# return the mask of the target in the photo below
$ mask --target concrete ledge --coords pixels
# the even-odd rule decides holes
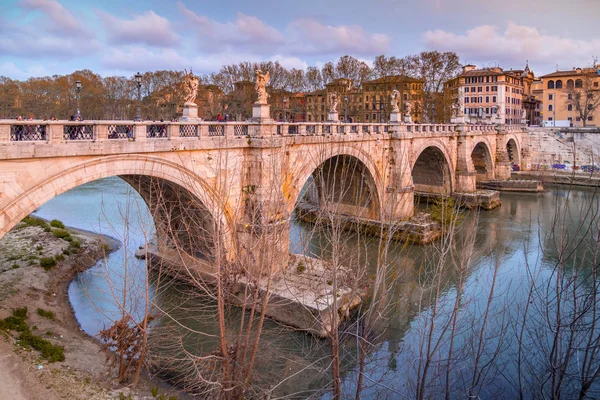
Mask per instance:
[[[398,221],[382,222],[359,217],[342,214],[335,215],[336,221],[344,230],[356,232],[379,237],[391,235],[391,239],[421,245],[428,244],[438,239],[441,235],[441,228],[440,224],[432,219],[430,215],[421,213],[406,221]],[[319,214],[319,209],[315,206],[301,201],[296,207],[296,217],[304,222],[323,224],[330,224],[331,214],[324,218]]]
[[[243,275],[231,285],[227,285],[227,300],[235,305],[250,307],[254,301],[253,290],[258,289],[257,308],[260,313],[265,296],[269,296],[267,305],[266,316],[285,324],[308,332],[319,337],[326,337],[332,328],[336,329],[343,320],[349,317],[350,311],[360,304],[366,292],[354,283],[355,279],[351,271],[343,268],[335,271],[336,282],[334,282],[334,273],[330,264],[322,260],[301,255],[291,254],[288,266],[281,271],[272,275],[269,290],[267,290],[269,282],[265,276],[257,280]],[[150,272],[156,263],[165,263],[170,267],[166,269],[171,277],[185,284],[190,283],[190,273],[194,274],[194,279],[199,280],[210,288],[215,290],[217,281],[215,267],[210,262],[186,256],[183,264],[180,255],[174,250],[159,250],[153,245],[137,250],[135,256],[142,259],[147,258]]]
[[[456,192],[451,195],[460,207],[471,209],[480,208],[486,210],[490,210],[499,207],[501,204],[500,196],[498,191],[490,190],[477,190],[476,192],[470,193],[460,193]],[[415,191],[415,197],[422,202],[429,202],[440,198],[444,195],[433,193],[424,193]]]
[[[543,183],[538,180],[494,180],[492,181],[485,181],[477,182],[477,188],[490,190],[512,192],[525,192],[538,193],[544,191]]]
[[[593,174],[560,172],[552,171],[528,171],[524,172],[513,172],[510,179],[516,179],[520,180],[531,179],[539,180],[544,184],[571,185],[577,186],[600,187],[600,177],[597,172]]]

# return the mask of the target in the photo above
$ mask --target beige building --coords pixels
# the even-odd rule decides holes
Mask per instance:
[[[499,67],[479,69],[475,66],[470,64],[463,67],[463,73],[453,79],[446,82],[444,90],[449,93],[453,103],[457,103],[460,97],[462,100],[464,116],[471,122],[492,122],[508,124],[521,124],[523,105],[524,83],[523,70],[515,71],[505,71]]]
[[[362,92],[364,104],[363,119],[364,122],[380,122],[389,120],[390,106],[390,96],[394,90],[400,91],[400,111],[404,112],[407,102],[410,101],[411,105],[411,112],[412,120],[417,123],[422,122],[423,81],[421,80],[402,75],[394,75],[380,78],[363,83],[363,88]]]
[[[541,77],[542,99],[544,103],[543,116],[543,122],[548,125],[558,124],[563,125],[567,123],[574,127],[593,126],[600,126],[600,76],[598,72],[600,65],[593,68],[577,68],[570,70],[557,71]]]

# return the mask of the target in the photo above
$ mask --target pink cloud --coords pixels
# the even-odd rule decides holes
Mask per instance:
[[[52,33],[63,36],[78,36],[85,35],[86,37],[91,36],[91,33],[65,8],[56,0],[19,0],[18,5],[23,8],[30,10],[36,10],[41,12],[47,16],[49,20],[49,24],[47,24],[47,30]]]
[[[119,19],[107,13],[100,11],[96,11],[96,13],[104,25],[108,36],[111,43],[138,44],[145,44],[160,47],[167,47],[175,45],[178,41],[178,37],[174,32],[171,23],[165,18],[158,15],[151,10],[142,14],[134,16],[133,19],[127,20]]]
[[[505,68],[516,67],[522,67],[527,60],[534,65],[542,66],[547,73],[558,63],[560,69],[569,69],[574,66],[586,66],[591,63],[593,55],[600,54],[600,40],[593,38],[586,40],[579,40],[544,34],[532,27],[517,24],[513,22],[508,22],[505,30],[501,31],[498,27],[490,25],[482,25],[468,30],[462,34],[456,34],[441,30],[429,31],[425,32],[423,36],[424,42],[428,47],[442,51],[456,51],[464,62],[501,62]]]

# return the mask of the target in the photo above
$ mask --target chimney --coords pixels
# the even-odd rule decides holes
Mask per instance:
[[[469,72],[477,69],[475,65],[469,64],[463,66],[463,73]]]

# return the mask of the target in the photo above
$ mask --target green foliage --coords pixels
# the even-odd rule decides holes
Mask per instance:
[[[21,222],[24,224],[23,227],[35,226],[40,227],[45,229],[48,228],[49,230],[49,226],[47,222],[39,218],[34,217],[30,216],[26,216]]]
[[[45,269],[44,270],[48,271],[58,264],[55,258],[53,257],[44,257],[40,259],[40,266]]]
[[[39,251],[43,250],[43,246],[41,245],[37,245],[36,248],[37,251]]]
[[[17,263],[13,263],[11,267],[12,269],[16,269],[20,268],[20,265]]]
[[[37,308],[37,311],[38,315],[51,320],[55,320],[55,315],[52,311],[48,311],[40,308]]]
[[[300,260],[297,265],[297,272],[299,273],[303,273],[306,269],[306,267],[303,261],[304,260]]]
[[[450,197],[448,198],[441,198],[435,199],[433,204],[430,210],[431,215],[434,220],[440,223],[444,226],[447,226],[453,223],[458,223],[463,218],[462,214],[455,206],[454,199]]]
[[[0,329],[20,332],[18,339],[22,346],[28,348],[32,348],[41,352],[42,357],[51,363],[65,360],[64,349],[62,346],[57,346],[37,335],[32,334],[26,321],[28,309],[26,307],[14,309],[12,315],[0,321]],[[38,308],[38,313],[41,311]]]
[[[157,397],[159,392],[159,390],[157,386],[153,386],[151,389],[151,393],[153,397]]]
[[[70,233],[66,230],[61,228],[57,228],[52,231],[53,235],[57,238],[63,239],[68,241],[72,241],[72,238]]]
[[[50,226],[56,228],[65,229],[65,225],[59,220],[54,219],[50,222]]]
[[[40,336],[32,334],[29,330],[25,330],[20,334],[19,339],[21,345],[25,347],[30,347],[41,352],[42,357],[51,363],[56,362],[65,361],[64,348],[61,346],[54,345],[49,341],[44,339]]]
[[[27,307],[22,308],[18,308],[14,310],[12,315],[0,321],[0,330],[13,330],[19,332],[29,329],[25,320],[27,315]]]

